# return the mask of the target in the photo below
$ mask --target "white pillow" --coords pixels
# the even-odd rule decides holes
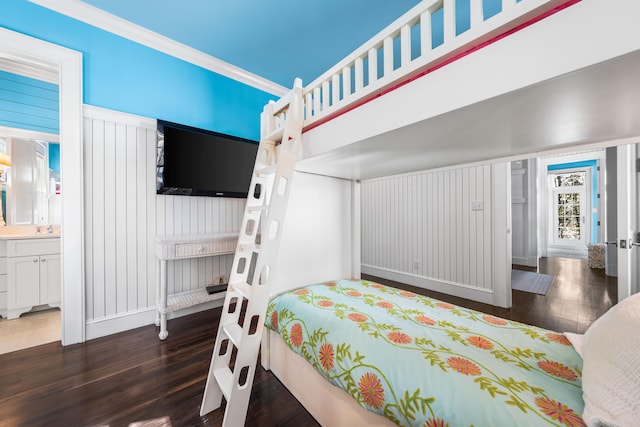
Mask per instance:
[[[564,332],[564,334],[569,341],[572,345],[578,354],[582,357],[582,350],[584,339],[584,334],[578,334],[574,333]]]
[[[620,302],[592,324],[585,333],[582,351],[583,361],[583,397],[585,404],[583,418],[588,427],[603,426],[630,427],[640,425],[640,294],[635,294]]]

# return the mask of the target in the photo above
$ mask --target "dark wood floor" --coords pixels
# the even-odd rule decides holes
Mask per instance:
[[[0,356],[0,426],[127,426],[132,422],[168,417],[173,426],[220,426],[224,411],[218,410],[201,418],[198,413],[221,309],[216,309],[169,321],[170,337],[164,342],[159,342],[154,325],[62,348],[58,342]],[[449,302],[519,321],[555,330],[583,332],[589,324],[616,302],[617,282],[613,279],[605,277],[602,270],[589,270],[584,261],[559,259],[542,260],[541,271],[557,275],[546,297],[513,290],[513,308],[506,310],[378,279],[382,282],[424,293]],[[257,369],[246,426],[318,426],[315,421],[270,372]]]

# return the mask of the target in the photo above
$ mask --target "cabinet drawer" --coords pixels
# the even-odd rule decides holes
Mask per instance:
[[[7,256],[11,257],[55,254],[60,253],[60,238],[48,238],[46,239],[37,239],[11,240],[7,242]]]
[[[220,242],[198,242],[200,243],[176,244],[175,247],[175,258],[190,258],[215,255],[219,255],[227,253],[233,253],[235,249],[235,243],[231,244]]]
[[[0,275],[0,292],[6,292],[7,290],[7,283],[8,279],[6,274],[2,274],[4,275]]]

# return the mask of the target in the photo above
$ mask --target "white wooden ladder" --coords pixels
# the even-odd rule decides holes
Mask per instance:
[[[297,78],[293,90],[276,103],[268,103],[261,116],[261,137],[233,264],[228,288],[225,299],[200,412],[204,415],[220,407],[223,395],[227,403],[222,426],[233,427],[244,425],[255,372],[265,316],[270,294],[269,289],[273,280],[291,184],[301,137],[303,117],[303,98],[301,81]]]

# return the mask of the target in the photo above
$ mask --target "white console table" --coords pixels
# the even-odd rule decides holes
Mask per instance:
[[[167,294],[167,261],[172,260],[216,256],[234,253],[237,245],[238,233],[234,233],[224,233],[189,235],[156,237],[155,248],[158,261],[158,271],[156,292],[157,300],[156,325],[160,327],[159,337],[162,341],[167,338],[168,334],[166,325],[167,313],[210,301],[224,298],[226,292],[221,292],[209,295],[204,287],[174,294]]]

